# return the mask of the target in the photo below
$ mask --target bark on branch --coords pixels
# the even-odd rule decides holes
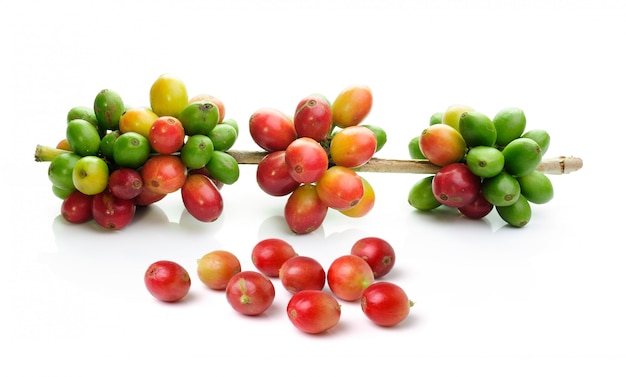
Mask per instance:
[[[402,173],[423,174],[434,174],[441,168],[425,160],[413,160],[391,159],[372,158],[369,162],[355,170],[362,172]],[[570,156],[560,156],[558,157],[544,158],[536,169],[546,174],[556,175],[567,174],[578,170],[582,168],[583,163],[581,158]],[[258,164],[268,153],[264,151],[250,151],[230,150],[226,152],[234,157],[238,164]],[[68,153],[68,151],[46,146],[37,145],[35,156],[35,161],[50,161],[57,155],[63,153]]]
[[[372,158],[369,162],[355,170],[362,172],[406,173],[419,174],[434,174],[441,168],[425,160],[412,160]],[[556,175],[567,174],[578,170],[582,168],[583,163],[581,158],[570,156],[561,156],[543,159],[537,169],[546,174]],[[232,155],[239,164],[258,164],[268,153],[263,151],[244,151],[232,150],[227,152]]]

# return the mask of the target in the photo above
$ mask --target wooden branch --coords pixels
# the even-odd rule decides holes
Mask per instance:
[[[369,162],[355,170],[361,172],[405,173],[420,174],[434,174],[441,168],[425,160],[412,160],[372,158]],[[546,174],[556,175],[567,174],[578,170],[582,168],[583,163],[581,158],[570,156],[561,156],[543,159],[537,169]],[[258,164],[268,153],[264,151],[248,151],[230,150],[226,152],[234,157],[238,164]],[[37,145],[35,155],[35,161],[50,161],[57,155],[63,153],[68,153],[68,151],[40,145]]]
[[[362,172],[406,173],[419,174],[434,174],[441,168],[425,160],[409,160],[372,158],[369,162],[355,170]],[[578,170],[582,168],[583,163],[581,158],[570,156],[561,156],[543,159],[537,169],[546,174],[556,175],[567,174]],[[232,150],[227,152],[232,155],[239,164],[258,164],[268,153],[261,151],[242,151]]]

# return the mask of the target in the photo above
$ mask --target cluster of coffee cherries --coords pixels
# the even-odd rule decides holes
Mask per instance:
[[[483,218],[495,208],[500,217],[508,224],[515,227],[522,227],[528,224],[532,214],[531,203],[542,204],[553,199],[553,186],[549,178],[538,169],[550,142],[550,135],[543,129],[526,130],[526,115],[520,108],[512,107],[501,109],[492,118],[464,104],[456,104],[448,107],[446,111],[433,114],[429,126],[409,142],[409,151],[412,159],[426,159],[441,168],[436,173],[422,178],[411,188],[408,198],[409,204],[419,210],[429,211],[441,206],[456,208],[464,216],[474,219]]]
[[[371,89],[364,85],[353,85],[342,90],[332,103],[323,95],[315,93],[302,98],[297,105],[292,117],[275,108],[264,107],[254,112],[249,119],[250,134],[255,143],[267,153],[258,164],[256,177],[259,187],[266,193],[273,196],[288,196],[284,211],[284,217],[290,229],[297,234],[310,233],[321,226],[330,208],[350,217],[361,217],[368,213],[374,205],[375,195],[372,187],[355,169],[367,163],[386,142],[386,133],[380,127],[361,124],[372,108],[373,99]]]
[[[170,74],[163,74],[154,81],[149,92],[150,106],[133,107],[126,104],[119,93],[110,89],[102,89],[93,100],[93,105],[73,107],[68,111],[65,137],[54,147],[38,146],[35,155],[36,161],[49,161],[48,175],[55,195],[62,199],[61,214],[69,223],[83,223],[93,220],[106,229],[118,230],[127,226],[133,219],[137,207],[150,205],[175,192],[180,192],[186,210],[197,219],[204,222],[213,222],[223,211],[223,202],[220,190],[224,184],[233,184],[239,177],[239,164],[227,151],[235,142],[239,132],[237,123],[231,119],[224,119],[225,109],[223,102],[216,97],[206,94],[189,97],[184,82],[179,78]]]

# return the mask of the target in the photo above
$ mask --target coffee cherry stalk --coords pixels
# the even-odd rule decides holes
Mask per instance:
[[[455,105],[431,117],[430,126],[409,142],[410,159],[381,159],[374,156],[387,142],[385,129],[364,123],[373,106],[373,92],[365,85],[349,85],[330,102],[323,94],[313,93],[301,99],[290,114],[271,107],[260,108],[249,117],[250,136],[261,150],[245,151],[231,149],[240,133],[236,120],[226,118],[223,101],[204,93],[189,98],[185,84],[175,76],[163,74],[150,87],[150,106],[132,107],[125,103],[117,92],[106,88],[97,94],[91,106],[76,106],[68,111],[65,136],[56,146],[36,145],[35,161],[50,163],[48,173],[54,195],[62,200],[61,213],[69,223],[82,223],[92,220],[107,229],[120,230],[133,220],[136,209],[158,202],[167,195],[178,192],[187,211],[200,222],[214,222],[223,212],[222,187],[238,181],[240,165],[255,165],[258,187],[268,195],[286,197],[284,220],[294,234],[309,234],[320,227],[331,209],[349,217],[362,217],[371,211],[375,202],[374,187],[359,173],[368,172],[424,174],[409,191],[409,205],[421,211],[430,211],[441,206],[455,207],[468,218],[483,218],[494,208],[509,225],[522,228],[530,219],[530,203],[542,204],[552,199],[553,191],[547,175],[572,173],[582,167],[582,159],[574,157],[543,158],[549,144],[549,134],[542,130],[526,130],[525,114],[518,108],[503,109],[493,120],[465,105]]]

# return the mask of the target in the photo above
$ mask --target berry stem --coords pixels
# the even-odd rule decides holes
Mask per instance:
[[[65,153],[69,153],[69,151],[52,147],[41,145],[37,145],[34,157],[36,162],[49,162],[57,156]]]
[[[410,160],[374,158],[355,170],[361,172],[405,173],[420,174],[434,174],[441,168],[424,159],[412,159]],[[581,169],[583,165],[582,159],[574,156],[557,156],[559,157],[544,158],[537,168],[537,170],[549,175],[557,175],[568,174]],[[268,153],[264,151],[250,151],[230,150],[226,152],[234,157],[238,164],[246,165],[249,164],[258,164]],[[69,151],[47,146],[37,145],[35,153],[35,161],[39,162],[46,161],[48,162],[58,155],[64,153],[69,153]]]
[[[416,174],[434,174],[441,168],[424,159],[403,160],[399,159],[388,159],[372,158],[368,163],[354,170],[361,172],[411,173]],[[581,158],[570,156],[561,156],[543,159],[537,169],[546,174],[556,175],[567,174],[581,169],[583,164]],[[239,164],[258,164],[267,153],[262,151],[242,151],[232,150],[227,152],[232,155]]]

